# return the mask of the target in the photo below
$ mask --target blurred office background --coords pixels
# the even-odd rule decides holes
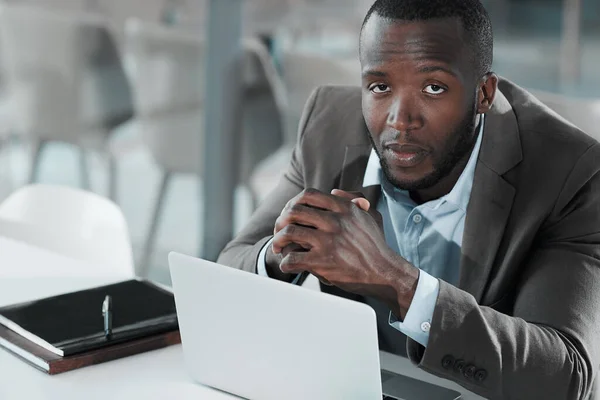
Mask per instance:
[[[217,133],[204,131],[205,83],[204,63],[207,10],[206,0],[0,0],[0,201],[30,181],[86,188],[113,199],[122,209],[127,221],[138,271],[161,282],[170,283],[166,255],[171,250],[202,255],[201,233],[210,228],[203,225],[203,191],[201,174],[203,136]],[[235,194],[234,232],[244,225],[254,208],[276,182],[287,162],[304,102],[314,86],[322,84],[359,84],[360,74],[357,56],[358,30],[372,0],[244,0],[243,29],[244,38],[241,48],[241,107],[231,118],[240,121],[240,137],[236,142],[240,184]],[[485,0],[496,33],[495,70],[502,75],[549,98],[549,102],[575,104],[574,111],[589,110],[582,115],[591,126],[600,121],[597,104],[600,91],[600,2],[593,0]],[[576,112],[568,117],[579,119]]]

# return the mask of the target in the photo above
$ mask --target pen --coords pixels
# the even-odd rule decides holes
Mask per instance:
[[[110,295],[106,295],[102,305],[102,312],[104,323],[104,332],[106,340],[111,338],[112,332],[112,320],[113,316],[112,309],[112,299]]]
[[[302,285],[302,284],[305,280],[307,277],[309,273],[307,271],[303,271],[303,272],[297,275],[291,283],[293,285]]]
[[[293,285],[298,285],[298,286],[302,285],[310,273],[307,271],[303,271],[303,272],[297,275],[296,276],[291,283]],[[322,278],[320,280],[322,284],[323,284],[327,286],[333,286],[333,284]]]

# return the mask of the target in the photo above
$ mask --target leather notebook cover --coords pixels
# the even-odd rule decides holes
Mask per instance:
[[[57,374],[80,368],[105,362],[181,343],[179,331],[168,332],[117,344],[94,350],[65,357],[61,357],[41,347],[17,334],[4,326],[0,325],[0,346],[38,369],[51,375]]]
[[[176,312],[173,294],[147,281],[141,280],[130,280],[110,285],[65,294],[34,301],[0,308],[0,324],[39,346],[59,356],[65,357],[146,337],[174,331],[178,329]],[[112,336],[108,339],[105,337],[102,304],[106,295],[112,296],[113,324]]]

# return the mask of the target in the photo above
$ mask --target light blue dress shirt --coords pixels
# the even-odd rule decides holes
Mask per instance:
[[[441,198],[418,205],[411,199],[408,192],[397,189],[390,184],[383,174],[378,156],[373,149],[369,158],[362,186],[380,185],[383,191],[376,208],[383,218],[384,232],[387,245],[420,270],[416,291],[411,304],[403,321],[400,321],[390,312],[389,324],[409,337],[426,347],[428,342],[431,321],[439,292],[439,278],[453,285],[458,284],[458,277],[465,218],[484,129],[484,115],[481,116],[478,138],[468,162],[457,182],[451,191]],[[265,262],[266,249],[272,243],[269,241],[263,248],[258,258],[257,273],[267,277]]]
[[[381,185],[383,191],[376,208],[383,217],[384,232],[387,245],[420,270],[416,291],[410,307],[403,321],[399,321],[391,312],[389,321],[392,326],[419,343],[426,347],[428,342],[431,321],[439,292],[439,278],[456,286],[458,279],[464,223],[472,187],[475,169],[480,149],[484,124],[484,117],[482,114],[477,140],[468,162],[453,189],[446,196],[418,205],[411,199],[409,193],[393,187],[383,174],[378,156],[373,149],[370,156],[363,181],[363,186]]]

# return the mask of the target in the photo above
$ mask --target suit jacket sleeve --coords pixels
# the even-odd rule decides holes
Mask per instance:
[[[512,315],[503,314],[490,307],[480,306],[471,295],[442,281],[433,319],[427,349],[409,339],[407,349],[410,359],[429,372],[455,381],[472,391],[492,399],[584,399],[589,397],[600,362],[600,176],[598,164],[600,157],[599,145],[593,145],[577,162],[565,184],[552,212],[540,230],[536,244],[526,262],[514,293],[506,296],[514,299]]]
[[[273,231],[276,220],[288,201],[300,193],[305,187],[304,175],[302,161],[302,143],[306,127],[313,111],[320,89],[316,89],[309,98],[305,107],[299,126],[298,139],[286,171],[276,187],[260,205],[244,228],[233,241],[228,244],[221,253],[217,262],[232,267],[250,272],[256,273],[257,260],[261,250],[273,235]]]

